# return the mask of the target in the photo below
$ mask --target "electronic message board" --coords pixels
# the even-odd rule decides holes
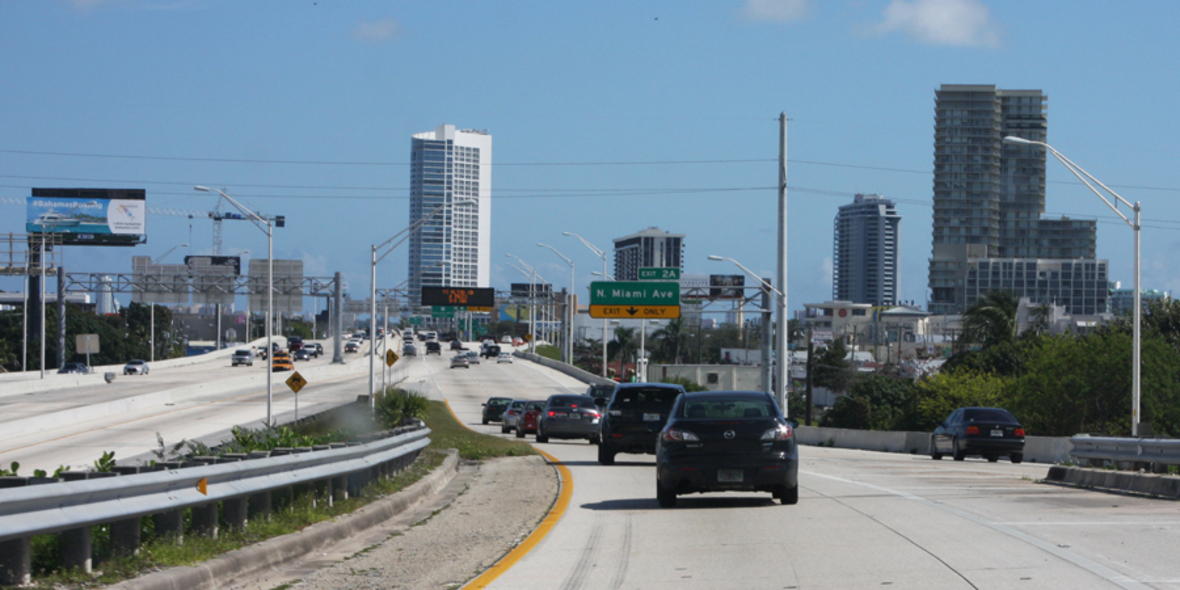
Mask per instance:
[[[422,286],[421,291],[422,295],[421,306],[458,306],[484,308],[490,308],[494,306],[494,289],[490,288],[458,287],[434,287]]]

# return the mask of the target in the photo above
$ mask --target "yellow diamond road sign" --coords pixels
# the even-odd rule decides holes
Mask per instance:
[[[387,366],[392,366],[400,357],[392,350],[388,350],[386,353],[386,362]]]
[[[285,382],[291,390],[297,394],[308,383],[296,370]]]

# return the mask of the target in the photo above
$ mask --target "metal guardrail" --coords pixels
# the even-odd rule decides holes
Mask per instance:
[[[291,498],[297,489],[304,488],[331,502],[333,497],[343,499],[358,493],[372,479],[389,476],[408,465],[429,442],[430,429],[420,422],[417,428],[386,433],[386,437],[332,447],[282,455],[218,462],[217,458],[193,458],[213,462],[159,471],[72,481],[27,481],[29,485],[0,489],[0,585],[29,584],[30,538],[36,535],[59,533],[63,535],[62,559],[66,567],[78,567],[90,572],[91,526],[112,523],[112,544],[117,538],[122,550],[134,550],[139,544],[139,518],[149,516],[157,518],[157,533],[163,526],[174,534],[181,534],[183,510],[192,508],[194,532],[216,535],[219,505],[223,507],[221,518],[230,526],[245,526],[248,514],[256,511],[254,500],[260,500],[258,511],[269,512],[272,493]],[[204,479],[205,494],[197,488]]]
[[[1087,435],[1079,435],[1069,438],[1074,448],[1070,453],[1072,457],[1083,460],[1092,464],[1108,462],[1116,463],[1127,462],[1138,464],[1150,464],[1157,466],[1151,471],[1164,472],[1160,467],[1180,465],[1180,439],[1162,439],[1095,437]]]

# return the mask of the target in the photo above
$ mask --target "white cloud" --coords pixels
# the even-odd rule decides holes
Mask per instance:
[[[401,32],[401,27],[397,20],[392,18],[387,18],[379,20],[359,23],[349,32],[349,37],[356,40],[364,42],[375,43],[384,42],[399,36]]]
[[[809,0],[747,0],[739,12],[747,19],[757,21],[789,22],[799,20],[806,16],[809,10]]]
[[[893,0],[884,11],[882,21],[873,28],[876,33],[885,34],[900,31],[925,44],[977,47],[998,47],[1000,43],[999,35],[987,7],[978,0]]]

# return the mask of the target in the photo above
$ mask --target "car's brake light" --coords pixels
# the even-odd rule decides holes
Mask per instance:
[[[792,431],[789,425],[781,425],[764,432],[761,436],[761,440],[788,440],[792,438]]]
[[[677,429],[666,429],[661,434],[662,440],[671,442],[699,441],[699,438],[693,433],[685,430]]]
[[[966,429],[966,434],[969,435],[977,435],[981,432],[977,426],[968,426]]]
[[[1024,437],[1025,435],[1025,430],[1022,428],[1016,428],[1013,433],[1014,436],[1020,437]]]
[[[555,416],[555,412],[553,411],[549,411],[548,414],[549,417],[551,417]]]

